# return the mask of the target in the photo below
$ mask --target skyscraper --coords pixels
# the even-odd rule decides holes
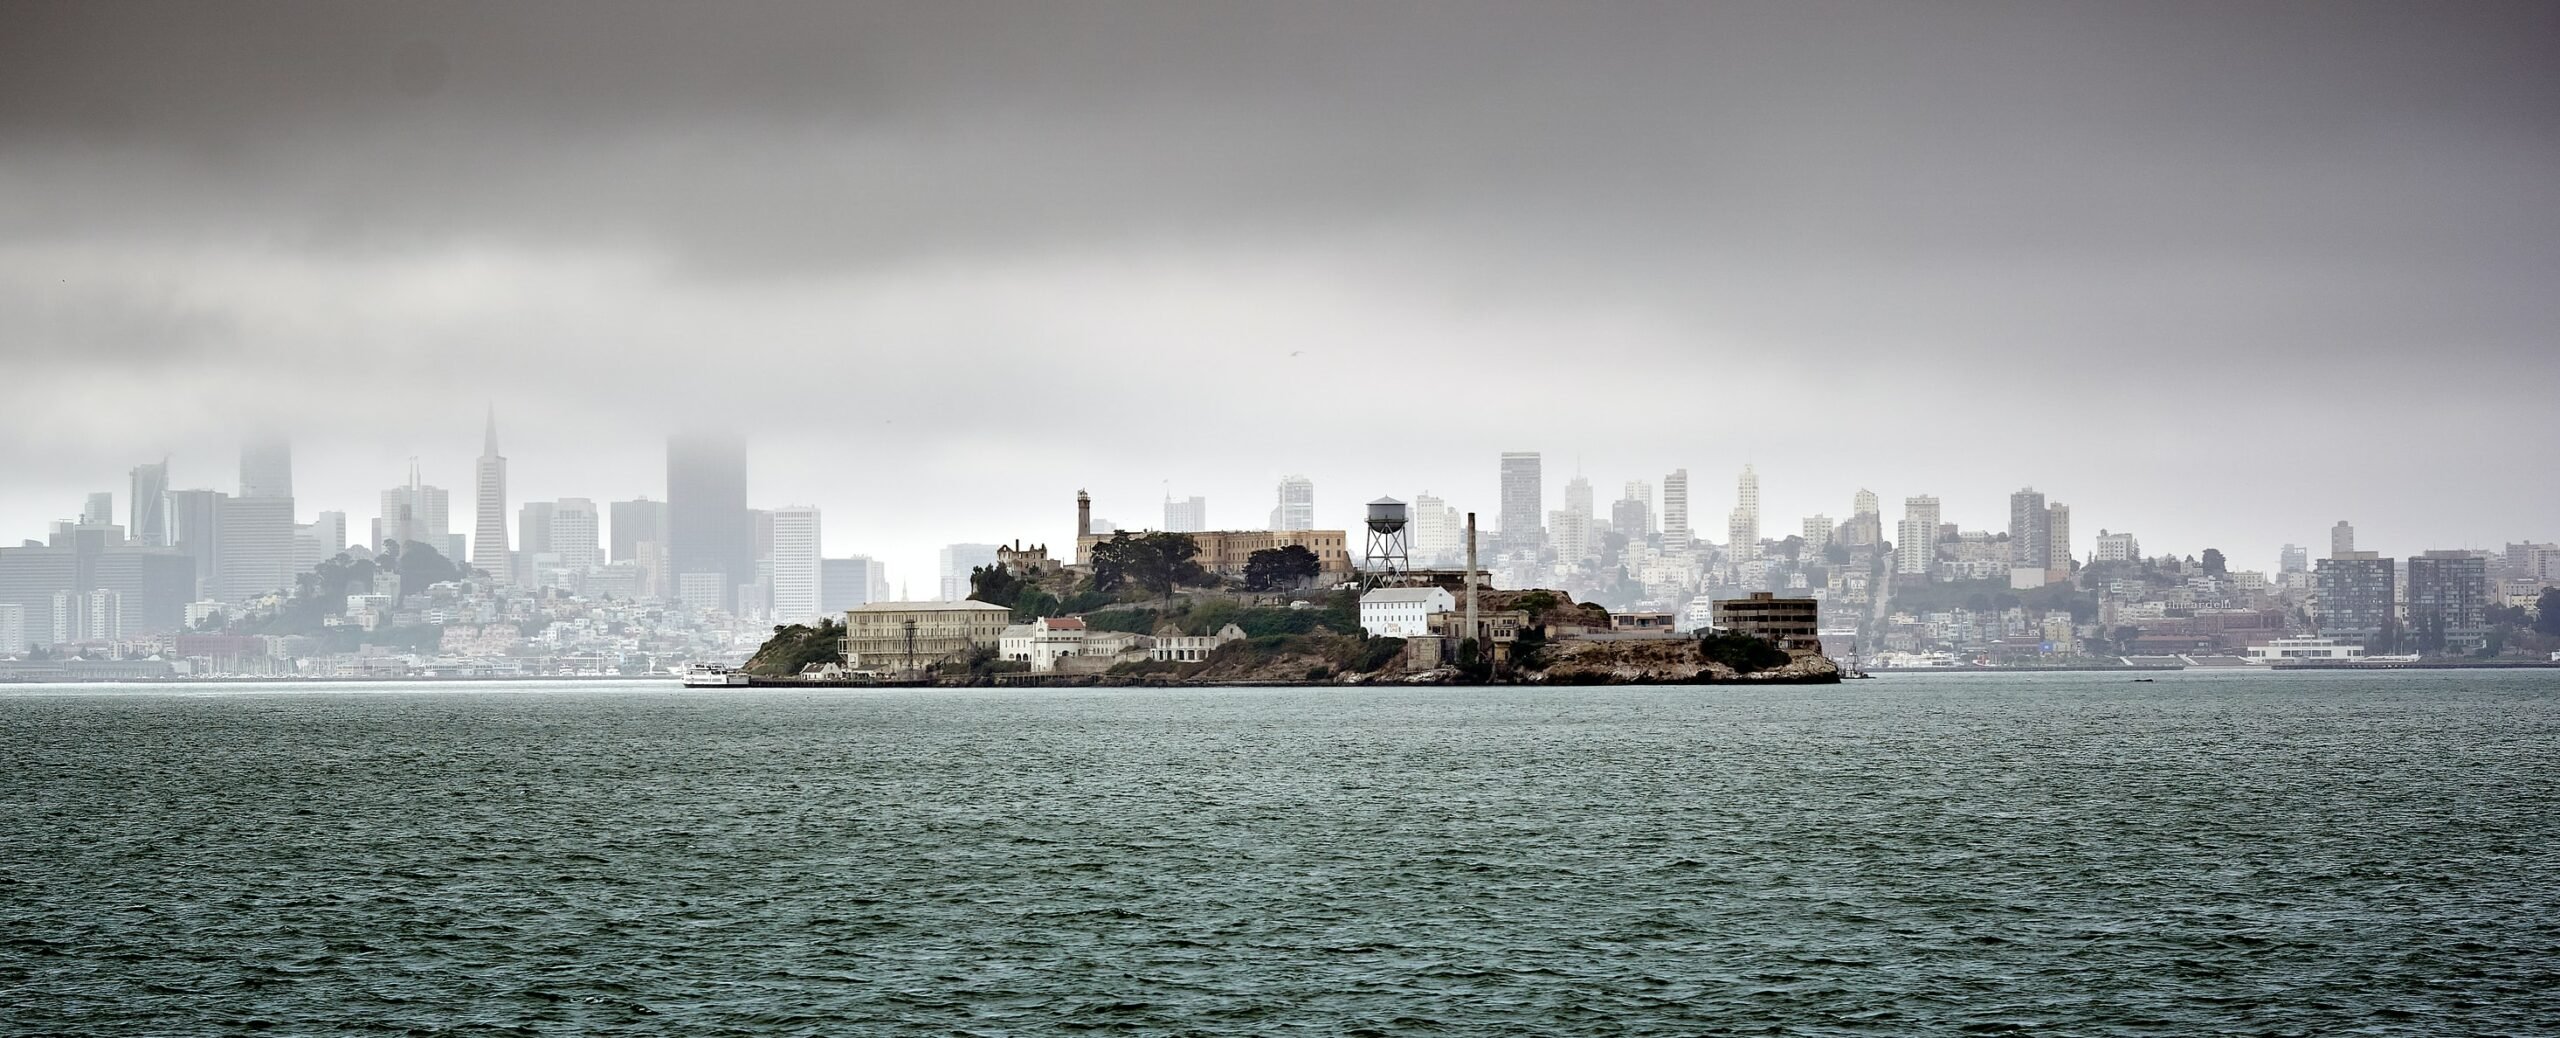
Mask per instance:
[[[1665,475],[1662,485],[1662,506],[1661,517],[1663,545],[1666,552],[1685,554],[1690,550],[1695,538],[1690,521],[1688,476],[1684,467]]]
[[[1594,495],[1590,481],[1582,475],[1577,474],[1566,484],[1564,510],[1588,518],[1596,518]]]
[[[961,543],[944,546],[939,552],[939,599],[945,601],[960,601],[968,599],[972,591],[971,574],[977,568],[995,565],[997,546],[991,544]]]
[[[2395,593],[2397,578],[2395,560],[2374,553],[2350,550],[2316,561],[2314,576],[2314,616],[2319,635],[2371,640],[2396,618]],[[2388,652],[2394,647],[2366,641],[2369,651]]]
[[[1538,452],[1505,452],[1500,455],[1500,493],[1497,517],[1499,542],[1503,553],[1535,551],[1544,547],[1542,458]]]
[[[2331,557],[2336,558],[2346,558],[2355,552],[2355,530],[2347,520],[2341,520],[2334,524],[2331,533]]]
[[[2281,549],[2279,573],[2296,573],[2309,571],[2308,549],[2287,542]]]
[[[241,451],[239,498],[293,498],[292,464],[289,441],[279,438],[260,438],[245,443]]]
[[[1643,545],[1655,534],[1653,489],[1649,481],[1631,480],[1626,483],[1622,499],[1614,504],[1611,515],[1612,527],[1634,545]]]
[[[1208,529],[1205,516],[1205,497],[1194,496],[1186,499],[1167,499],[1164,505],[1164,517],[1163,530],[1170,532],[1202,532]]]
[[[2469,652],[2484,645],[2489,624],[2488,611],[2493,602],[2486,555],[2475,551],[2427,551],[2407,559],[2407,629],[2420,652]]]
[[[1443,500],[1425,491],[1416,495],[1411,512],[1411,554],[1416,566],[1445,566],[1457,559],[1464,551],[1462,522],[1457,511]]]
[[[1853,497],[1853,516],[1864,515],[1880,515],[1880,499],[1873,491],[1861,488]]]
[[[1759,485],[1753,466],[1746,464],[1737,481],[1737,505],[1732,514],[1728,530],[1730,540],[1728,552],[1736,562],[1757,561],[1760,557],[1759,520],[1760,516]]]
[[[748,511],[745,447],[741,439],[714,433],[694,433],[670,438],[667,457],[669,555],[676,587],[691,604],[734,610],[738,607],[736,588],[755,581],[754,532]]]
[[[641,546],[645,544],[664,544],[667,524],[667,503],[643,498],[613,502],[609,505],[611,562],[645,561]]]
[[[210,489],[170,490],[167,494],[171,546],[194,561],[195,584],[200,593],[210,594],[216,587],[215,567],[218,560],[220,502],[229,500],[229,495]]]
[[[821,579],[820,510],[810,506],[792,506],[771,510],[772,538],[771,569],[772,621],[777,624],[813,623],[821,614]]]
[[[417,464],[412,460],[407,484],[385,490],[380,495],[380,517],[377,521],[372,546],[378,549],[385,541],[407,542],[424,543],[441,554],[447,551],[450,534],[449,494],[444,488],[422,483]]]
[[[173,543],[169,527],[167,461],[146,464],[132,468],[128,507],[128,538],[144,547],[165,548]]]
[[[2010,540],[2011,567],[2013,572],[2029,569],[2041,572],[2048,568],[2051,554],[2046,497],[2040,492],[2028,486],[2011,495]]]
[[[96,492],[88,495],[84,503],[80,519],[81,525],[112,525],[114,518],[113,492]]]
[[[297,537],[293,498],[271,496],[243,496],[219,500],[217,505],[216,584],[214,597],[226,602],[240,602],[294,587]]]
[[[2075,559],[2071,538],[2069,505],[2053,502],[2046,508],[2047,560],[2047,584],[2069,580]]]
[[[1302,475],[1290,475],[1282,479],[1277,486],[1277,502],[1272,512],[1269,527],[1273,531],[1297,531],[1312,530],[1315,525],[1312,480]]]
[[[504,581],[512,577],[516,570],[508,548],[506,507],[507,499],[506,460],[499,452],[493,407],[489,410],[484,437],[484,449],[475,466],[476,520],[470,551],[470,565],[490,574],[493,579]]]
[[[842,558],[822,559],[820,563],[821,617],[843,620],[839,614],[858,606],[891,599],[883,563],[867,556],[858,555]],[[962,598],[966,597],[966,572],[961,577]],[[987,565],[992,565],[992,545],[990,549]]]
[[[559,564],[554,545],[553,531],[558,507],[556,502],[529,501],[520,506],[517,521],[517,579],[525,583],[539,583],[541,576],[540,571],[544,566]]]
[[[564,498],[555,503],[551,521],[549,550],[556,556],[558,565],[565,570],[581,572],[603,565],[601,545],[601,519],[594,501],[583,498]]]
[[[1905,515],[1898,526],[1894,550],[1896,574],[1925,577],[1933,573],[1940,527],[1940,502],[1933,496],[1922,495],[1906,498]]]

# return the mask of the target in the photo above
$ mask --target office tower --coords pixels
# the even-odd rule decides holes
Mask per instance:
[[[1611,515],[1612,527],[1634,545],[1643,545],[1655,534],[1653,492],[1651,484],[1642,480],[1631,480],[1626,483],[1623,497],[1613,504]]]
[[[2468,652],[2483,645],[2489,624],[2489,610],[2493,602],[2486,555],[2470,551],[2428,551],[2407,559],[2406,628],[2417,649],[2434,652]]]
[[[603,565],[601,541],[601,516],[594,501],[583,498],[564,498],[555,503],[549,526],[549,552],[556,556],[558,567],[580,573]]]
[[[2373,552],[2350,551],[2317,561],[2314,576],[2314,616],[2318,631],[2323,636],[2365,639],[2379,634],[2395,617],[2396,561]],[[2367,646],[2386,651],[2388,646]]]
[[[541,566],[556,565],[558,561],[554,549],[554,527],[558,507],[556,502],[530,501],[519,506],[517,522],[517,580],[526,583],[539,583]]]
[[[2309,571],[2307,548],[2288,543],[2281,548],[2279,573],[2296,573]]]
[[[667,516],[666,503],[643,498],[613,502],[609,505],[611,562],[642,561],[644,553],[641,545],[664,542]]]
[[[0,602],[0,657],[22,653],[30,648],[31,644],[26,635],[26,609],[15,602]]]
[[[217,536],[214,597],[226,602],[240,602],[295,587],[297,527],[292,497],[242,496],[219,501],[216,514]]]
[[[111,492],[95,492],[88,495],[85,501],[80,520],[81,525],[112,525],[114,517],[113,496]]]
[[[1314,529],[1313,481],[1302,475],[1292,475],[1282,478],[1277,487],[1277,502],[1271,514],[1269,525],[1271,531],[1301,531]]]
[[[1588,479],[1580,475],[1575,475],[1568,483],[1565,490],[1565,511],[1577,514],[1586,518],[1596,518],[1597,514],[1595,507],[1593,489]]]
[[[322,562],[334,557],[346,549],[346,514],[341,511],[323,511],[316,514],[314,523],[296,526],[296,575],[312,571]]]
[[[1163,529],[1168,532],[1203,532],[1207,530],[1205,497],[1194,496],[1179,500],[1168,498],[1165,503]]]
[[[2355,552],[2355,535],[2353,527],[2348,521],[2340,520],[2333,526],[2331,534],[2331,556],[2337,558],[2344,558]]]
[[[771,568],[772,621],[777,624],[812,624],[821,614],[822,585],[820,531],[820,510],[810,506],[789,506],[769,512],[772,533]]]
[[[1729,523],[1729,553],[1738,562],[1757,561],[1761,556],[1759,526],[1760,515],[1759,484],[1754,468],[1746,463],[1737,481],[1737,504]]]
[[[1597,557],[1599,548],[1594,519],[1590,515],[1569,509],[1550,512],[1548,526],[1556,558],[1560,565],[1570,567]]]
[[[239,498],[280,498],[289,499],[293,497],[292,465],[289,442],[281,438],[262,438],[245,443],[241,451]]]
[[[515,569],[509,550],[506,513],[507,485],[506,460],[499,451],[493,406],[488,414],[484,437],[484,449],[475,466],[476,521],[470,546],[472,567],[485,571],[494,579],[504,582],[513,576]]]
[[[1819,556],[1828,548],[1834,532],[1834,525],[1827,515],[1817,514],[1803,518],[1801,526],[1804,557],[1809,558]]]
[[[195,597],[194,563],[184,554],[129,542],[113,524],[80,525],[58,523],[44,544],[0,548],[0,606],[14,607],[19,616],[19,642],[0,641],[0,651],[22,651],[30,644],[50,644],[56,641],[148,636],[178,629],[186,603]]]
[[[2053,503],[2046,508],[2046,535],[2048,546],[2046,566],[2048,584],[2068,580],[2075,560],[2072,546],[2069,505]]]
[[[943,601],[960,601],[968,599],[972,591],[971,576],[973,569],[995,565],[997,546],[991,544],[962,543],[946,545],[939,552],[939,599]]]
[[[1685,555],[1690,550],[1695,537],[1690,521],[1688,475],[1683,467],[1674,471],[1664,477],[1662,489],[1661,529],[1664,550]]]
[[[1906,498],[1905,515],[1898,526],[1894,549],[1896,574],[1925,577],[1933,573],[1940,530],[1940,502],[1933,496],[1922,495]]]
[[[156,548],[170,547],[173,543],[170,531],[168,505],[167,462],[145,464],[131,469],[128,508],[128,538],[144,546]]]
[[[228,494],[206,489],[167,491],[170,546],[194,561],[195,583],[209,592],[215,584],[214,569],[217,560],[219,533],[218,518],[220,502],[230,499]]]
[[[891,600],[884,564],[867,556],[857,555],[844,558],[824,559],[820,563],[821,614],[824,618],[845,619],[839,614],[861,605]],[[964,572],[961,582],[964,599],[967,580]],[[984,565],[992,565],[992,552],[989,562]]]
[[[1502,553],[1537,551],[1545,545],[1545,531],[1541,521],[1543,514],[1543,480],[1541,455],[1536,452],[1505,452],[1500,455],[1499,508],[1497,514],[1497,542]]]
[[[739,438],[713,433],[693,433],[670,438],[667,455],[668,551],[679,595],[696,608],[736,609],[736,588],[755,580],[754,528],[748,510],[745,446]]]

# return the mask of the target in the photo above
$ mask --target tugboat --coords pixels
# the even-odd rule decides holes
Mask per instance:
[[[744,687],[750,685],[750,677],[744,670],[694,662],[678,671],[682,684],[687,687]]]

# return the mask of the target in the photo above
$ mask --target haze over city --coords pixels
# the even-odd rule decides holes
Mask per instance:
[[[0,542],[36,537],[139,464],[171,457],[171,486],[230,488],[243,439],[289,435],[300,509],[365,516],[414,459],[465,515],[486,409],[499,415],[514,500],[664,498],[666,436],[716,426],[748,439],[752,504],[820,506],[829,554],[866,553],[921,590],[943,543],[1070,539],[1075,489],[1121,527],[1156,526],[1164,496],[1208,498],[1213,527],[1260,527],[1282,475],[1313,477],[1322,527],[1348,527],[1365,499],[1424,491],[1490,516],[1500,451],[1542,451],[1551,501],[1577,470],[1605,489],[1687,468],[1707,517],[1732,507],[1732,474],[1754,464],[1771,526],[1847,511],[1854,491],[1939,497],[1950,523],[1997,530],[2022,484],[2073,502],[2079,531],[2134,530],[2154,552],[2222,551],[2253,568],[2351,518],[2367,545],[2403,554],[2547,537],[2560,492],[2520,455],[2559,375],[2559,74],[2550,4],[1625,6],[1589,13],[1516,5],[984,7],[676,7],[11,4],[0,18]]]

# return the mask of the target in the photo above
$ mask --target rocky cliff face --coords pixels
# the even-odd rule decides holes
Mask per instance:
[[[1544,654],[1544,667],[1522,676],[1526,682],[1553,684],[1657,684],[1774,682],[1828,683],[1840,680],[1839,668],[1831,660],[1816,653],[1795,653],[1785,666],[1744,674],[1704,657],[1696,641],[1684,638],[1653,641],[1560,641],[1549,645]]]

